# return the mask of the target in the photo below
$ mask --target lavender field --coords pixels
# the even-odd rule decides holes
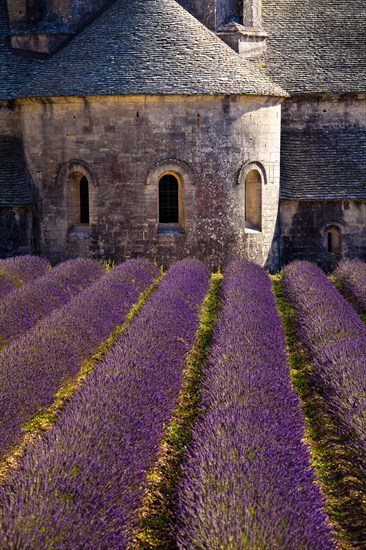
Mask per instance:
[[[364,306],[366,265],[359,262],[341,264],[334,274],[349,301],[320,269],[308,262],[293,262],[275,279],[283,298],[274,292],[274,283],[261,267],[245,261],[231,262],[221,274],[211,275],[204,264],[192,258],[177,262],[164,273],[146,259],[129,260],[107,270],[98,261],[75,259],[51,268],[46,260],[28,257],[0,262],[0,549],[135,549],[139,548],[227,550],[324,550],[366,547],[366,527],[353,529],[351,511],[345,521],[336,511],[335,499],[343,500],[366,522],[366,327],[358,314]],[[308,361],[301,383],[316,393],[316,403],[336,434],[339,451],[347,448],[347,458],[357,483],[357,495],[344,484],[335,492],[323,472],[333,464],[322,464],[322,450],[329,442],[313,438],[306,391],[302,390],[294,373],[292,349]],[[286,325],[284,308],[291,312],[291,331]],[[219,286],[215,296],[211,290],[214,279]]]

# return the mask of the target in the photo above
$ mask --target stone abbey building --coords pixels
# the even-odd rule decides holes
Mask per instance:
[[[167,264],[185,256],[199,257],[213,267],[235,258],[248,258],[274,271],[294,258],[310,259],[329,269],[342,258],[366,258],[366,103],[365,0],[0,0],[0,257],[32,252],[45,255],[54,263],[77,255],[120,260],[143,255]]]

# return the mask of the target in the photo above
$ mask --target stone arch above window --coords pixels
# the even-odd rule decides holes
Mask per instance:
[[[257,170],[260,174],[263,185],[267,185],[267,176],[266,171],[264,165],[259,161],[255,161],[251,160],[244,163],[240,170],[237,183],[239,185],[243,184],[248,173],[252,170]]]
[[[249,232],[253,231],[258,232],[262,232],[262,217],[263,187],[267,184],[266,172],[262,163],[255,161],[251,161],[244,164],[240,171],[238,179],[239,191],[239,210],[242,214],[245,229]]]
[[[98,180],[95,172],[89,164],[83,161],[73,159],[63,164],[60,168],[57,175],[57,183],[63,190],[64,201],[67,232],[70,236],[77,237],[84,237],[89,236],[91,217],[91,205],[95,203],[95,195],[98,184]]]
[[[185,162],[174,159],[167,159],[158,162],[150,171],[147,178],[147,185],[157,185],[161,177],[166,174],[170,174],[175,175],[183,182],[185,186],[189,184],[194,185],[193,175],[191,170]]]
[[[63,183],[69,178],[72,173],[80,173],[86,176],[89,182],[95,186],[99,185],[98,177],[95,171],[90,164],[82,160],[78,159],[71,159],[60,166],[57,175],[57,183]]]
[[[156,217],[158,233],[164,233],[177,234],[181,233],[189,227],[194,217],[194,211],[195,189],[192,171],[186,163],[175,159],[167,159],[157,163],[149,172],[146,183],[151,197],[155,196],[156,206]]]

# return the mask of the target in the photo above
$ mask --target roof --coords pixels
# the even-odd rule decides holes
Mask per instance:
[[[249,62],[243,59],[173,0],[116,0],[116,2],[61,50],[47,60],[23,60],[23,66],[15,55],[8,52],[6,58],[10,70],[17,72],[5,90],[9,97],[25,97],[150,94],[154,95],[171,94],[240,94],[286,96],[285,92]],[[21,79],[24,85],[18,86]]]
[[[21,140],[18,138],[0,135],[0,206],[10,206],[31,205],[30,194],[25,182],[25,163],[23,155],[22,144]]]
[[[10,48],[10,40],[8,36],[9,29],[8,26],[6,0],[0,0],[0,99],[10,99],[21,94],[24,83],[28,78],[28,74],[31,68],[30,60],[14,55]]]
[[[360,128],[348,129],[283,129],[281,140],[281,199],[310,200],[366,200],[366,133]]]
[[[335,93],[350,92],[357,93],[366,91],[366,35],[365,31],[366,15],[366,0],[262,0],[263,29],[268,33],[268,51],[265,57],[266,71],[274,80],[289,92],[324,92]]]

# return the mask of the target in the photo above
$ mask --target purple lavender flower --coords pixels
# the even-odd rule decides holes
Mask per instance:
[[[156,462],[159,441],[177,403],[187,352],[192,345],[198,325],[198,310],[209,285],[209,271],[198,260],[185,260],[175,264],[164,277],[158,288],[124,332],[106,358],[88,377],[83,385],[70,401],[51,431],[29,448],[21,462],[19,471],[10,478],[0,491],[0,527],[6,542],[5,549],[13,545],[26,548],[125,548],[137,521],[136,514],[146,483],[147,470]]]
[[[297,397],[291,385],[281,321],[277,313],[269,279],[261,267],[245,262],[234,262],[226,269],[222,290],[223,309],[214,330],[212,347],[208,362],[203,373],[203,387],[200,404],[202,413],[193,432],[193,441],[187,453],[183,479],[178,489],[176,529],[179,549],[203,548],[213,550],[225,549],[283,548],[287,550],[335,548],[327,524],[321,495],[310,466],[308,449],[304,442],[304,422]]]
[[[20,256],[3,260],[0,260],[0,299],[1,299],[22,285],[28,283],[45,274],[50,267],[48,260],[34,256]]]
[[[55,309],[65,304],[103,274],[103,269],[100,263],[93,260],[83,259],[74,259],[62,263],[35,281],[22,286],[16,290],[0,304],[0,341],[4,344],[14,339],[34,326],[39,320],[48,315]]]
[[[38,410],[50,405],[53,401],[55,393],[64,382],[74,377],[80,369],[83,360],[91,356],[102,341],[106,339],[117,325],[123,322],[128,312],[137,299],[141,290],[147,286],[158,273],[158,268],[144,260],[131,260],[111,270],[63,307],[56,310],[40,322],[31,330],[4,348],[0,354],[0,453],[6,453],[19,439],[22,427]]]
[[[365,462],[366,450],[366,328],[352,307],[316,265],[305,261],[296,261],[286,267],[283,272],[283,282],[285,291],[298,313],[298,334],[300,339],[310,352],[313,368],[311,379],[317,390],[321,394],[347,445],[352,451],[361,473],[362,478],[366,485],[366,466]]]
[[[354,260],[342,261],[334,272],[336,278],[344,290],[351,298],[355,304],[362,312],[366,313],[366,263],[356,259]]]

